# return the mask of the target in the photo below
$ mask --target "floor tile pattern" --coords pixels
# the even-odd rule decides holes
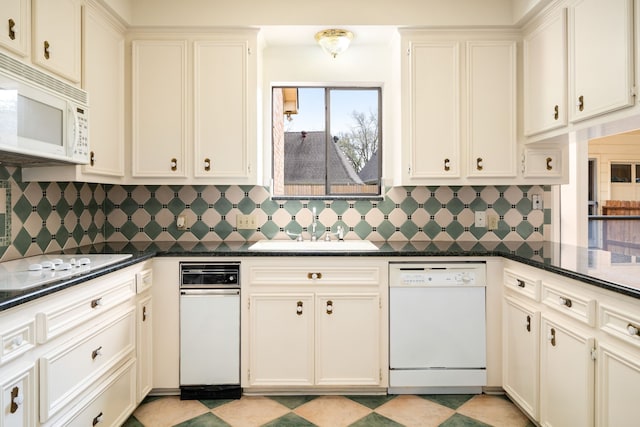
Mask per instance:
[[[181,401],[178,396],[146,398],[122,427],[327,427],[525,427],[535,426],[505,397],[485,395],[429,395],[351,396],[326,395],[322,396],[244,396],[238,400],[191,400]]]

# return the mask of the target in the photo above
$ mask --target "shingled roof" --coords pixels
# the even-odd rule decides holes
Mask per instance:
[[[325,131],[303,132],[285,132],[284,141],[285,184],[324,184],[326,147],[325,142]],[[328,165],[330,180],[332,184],[362,184],[362,180],[358,176],[344,155],[335,143],[329,144]]]

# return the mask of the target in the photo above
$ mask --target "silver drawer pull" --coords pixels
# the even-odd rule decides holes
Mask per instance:
[[[310,272],[307,274],[307,278],[313,280],[317,279],[321,279],[322,277],[322,273],[318,272]]]
[[[95,308],[103,305],[102,297],[94,299],[91,302],[91,308]]]
[[[571,299],[565,298],[563,297],[559,297],[559,304],[565,306],[569,308],[572,307],[572,303]]]
[[[630,335],[636,337],[640,337],[640,328],[630,323],[627,326],[627,331],[629,334]]]
[[[297,303],[296,314],[299,316],[303,314],[303,303],[302,301],[298,301]]]
[[[16,385],[11,391],[11,396],[10,413],[15,413],[23,402],[23,396],[19,394],[20,392],[19,388]]]
[[[101,411],[93,420],[92,422],[92,426],[95,426],[103,421],[103,414]]]

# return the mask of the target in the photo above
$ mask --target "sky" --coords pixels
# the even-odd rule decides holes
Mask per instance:
[[[331,131],[332,135],[350,131],[354,123],[351,116],[353,111],[362,112],[368,115],[370,111],[377,114],[378,108],[378,90],[332,89],[331,94]],[[292,122],[285,121],[286,131],[324,131],[324,88],[299,88],[298,94],[299,98],[298,114],[292,116]]]

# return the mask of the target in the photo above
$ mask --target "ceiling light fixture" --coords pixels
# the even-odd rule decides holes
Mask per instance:
[[[349,31],[341,29],[326,29],[315,34],[315,39],[324,50],[335,58],[339,54],[343,52],[348,48],[350,43],[353,38],[353,33]]]

